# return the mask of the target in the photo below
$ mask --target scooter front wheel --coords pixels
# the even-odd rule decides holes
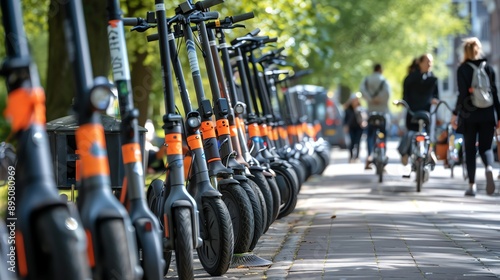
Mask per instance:
[[[175,226],[174,230],[175,238],[175,254],[178,277],[180,279],[194,279],[193,252],[193,240],[192,233],[191,216],[191,212],[189,208],[183,207],[174,208],[173,215],[174,213],[174,222]]]
[[[130,261],[130,254],[136,252],[130,252],[128,245],[125,226],[123,220],[119,219],[106,219],[108,220],[101,221],[98,226],[98,240],[96,240],[100,249],[101,247],[100,258],[103,261],[97,266],[101,268],[97,270],[94,279],[128,279],[133,280],[135,274],[133,270],[133,266]]]
[[[80,234],[85,235],[80,225],[76,224],[77,228],[69,228],[68,224],[75,225],[74,221],[67,210],[61,207],[46,210],[36,218],[36,225],[35,232],[37,232],[38,240],[35,244],[39,244],[41,253],[38,257],[40,268],[45,270],[45,277],[38,275],[33,275],[28,278],[61,280],[72,279],[91,279],[91,274],[85,249],[83,251],[79,243]]]
[[[197,249],[199,259],[206,272],[213,276],[220,276],[228,271],[233,254],[234,242],[232,223],[227,207],[219,197],[206,197],[202,199],[202,208],[204,220],[203,222],[202,220],[203,240],[202,246]]]

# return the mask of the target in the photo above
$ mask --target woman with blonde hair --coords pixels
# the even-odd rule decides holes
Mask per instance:
[[[495,126],[498,120],[495,116],[500,116],[500,103],[497,94],[497,89],[495,83],[495,73],[492,67],[487,64],[481,53],[482,48],[481,43],[478,38],[472,37],[464,39],[463,44],[463,60],[457,70],[457,81],[459,93],[453,113],[451,123],[457,131],[464,134],[464,142],[466,165],[469,181],[469,186],[465,193],[466,196],[475,196],[477,189],[475,181],[476,165],[476,153],[478,151],[486,170],[486,192],[490,195],[494,193],[495,189],[492,172],[492,164],[494,160],[493,154],[491,149]],[[493,105],[485,108],[481,108],[474,105],[471,98],[473,93],[472,82],[472,78],[475,67],[479,67],[484,63],[484,68],[489,78],[491,93],[493,100]],[[476,151],[476,142],[477,140],[478,146]]]

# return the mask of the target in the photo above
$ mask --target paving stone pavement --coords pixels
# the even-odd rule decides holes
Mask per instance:
[[[196,279],[491,279],[500,278],[500,195],[487,196],[484,189],[484,169],[478,168],[477,177],[479,192],[475,198],[464,197],[465,183],[461,178],[450,178],[449,171],[439,166],[431,173],[431,178],[423,187],[422,192],[416,193],[414,179],[401,179],[403,169],[397,161],[397,155],[391,155],[384,182],[379,185],[373,171],[364,171],[362,163],[348,164],[346,151],[334,149],[332,153],[332,162],[322,176],[314,176],[302,186],[297,206],[292,214],[273,223],[267,233],[263,235],[253,253],[262,258],[272,261],[272,265],[264,267],[232,268],[224,275],[219,277],[210,277],[196,260]],[[175,261],[167,278],[175,279]]]

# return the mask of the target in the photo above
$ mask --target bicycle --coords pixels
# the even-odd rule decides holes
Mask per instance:
[[[416,178],[416,191],[420,193],[423,183],[429,179],[429,172],[434,169],[435,163],[430,156],[430,137],[425,129],[430,126],[431,115],[435,115],[441,104],[444,104],[451,111],[449,105],[444,101],[439,101],[435,108],[432,112],[422,111],[417,111],[415,112],[410,109],[408,104],[403,100],[396,100],[392,103],[398,106],[400,105],[404,106],[412,117],[411,121],[419,124],[419,128],[418,131],[413,133],[411,137],[410,154],[411,172],[415,172]],[[404,178],[409,178],[411,175],[403,175]]]
[[[100,114],[107,109],[110,102],[112,84],[104,77],[93,78],[85,21],[82,13],[83,9],[81,1],[77,0],[70,0],[63,4],[63,12],[66,26],[64,34],[66,39],[68,56],[70,62],[73,66],[76,90],[75,103],[75,109],[78,126],[75,133],[75,137],[82,168],[77,168],[80,178],[77,204],[88,242],[88,256],[94,279],[137,279],[143,277],[143,271],[138,260],[134,228],[126,210],[112,193],[110,185],[110,173],[105,140],[105,136]]]
[[[6,78],[8,97],[6,116],[11,122],[11,136],[17,140],[17,164],[8,166],[7,199],[8,246],[9,261],[2,264],[1,278],[32,279],[88,279],[91,273],[87,256],[85,233],[77,215],[70,206],[60,199],[55,182],[47,134],[45,128],[45,94],[40,82],[38,71],[30,53],[23,24],[21,1],[7,0],[0,3],[3,24],[6,36],[5,44],[6,50],[6,58],[1,66],[0,74]],[[7,240],[2,238],[2,243]],[[2,258],[8,254],[2,254]]]
[[[381,112],[371,112],[368,118],[368,126],[375,130],[374,134],[375,136],[375,140],[373,154],[373,158],[370,163],[375,165],[376,173],[378,177],[378,182],[381,183],[383,182],[384,169],[388,162],[388,158],[386,155],[386,124],[385,113]]]
[[[108,0],[108,39],[110,48],[113,77],[117,89],[121,120],[121,132],[122,154],[125,176],[121,192],[120,201],[127,206],[131,221],[135,229],[138,248],[138,257],[144,272],[144,279],[161,279],[164,275],[165,261],[162,256],[163,246],[161,242],[161,232],[159,222],[148,206],[144,191],[144,169],[142,163],[141,148],[139,142],[138,122],[137,120],[139,113],[133,106],[133,96],[124,30],[119,0]]]

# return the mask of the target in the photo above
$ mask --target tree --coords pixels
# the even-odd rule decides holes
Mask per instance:
[[[51,0],[50,5],[50,11],[48,15],[49,35],[48,62],[46,93],[47,119],[48,121],[68,115],[71,106],[75,91],[73,67],[69,61],[67,55],[64,31],[64,16],[62,11],[64,2],[57,0]],[[92,61],[92,67],[94,76],[108,76],[110,68],[110,57],[109,48],[107,42],[107,26],[106,1],[96,0],[82,1],[85,18],[87,33],[92,36],[88,36],[90,53]]]

